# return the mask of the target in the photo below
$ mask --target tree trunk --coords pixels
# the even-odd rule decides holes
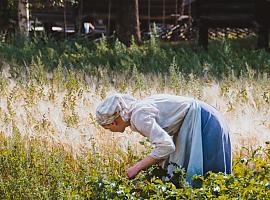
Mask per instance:
[[[18,20],[19,30],[21,34],[28,36],[29,34],[30,25],[29,20],[29,4],[28,0],[19,0],[18,3]]]
[[[77,30],[78,34],[80,34],[84,32],[83,30],[82,32],[83,28],[83,16],[82,18],[83,12],[83,5],[84,7],[83,2],[84,4],[83,0],[79,0],[78,13],[78,19],[77,26],[78,24]]]
[[[64,24],[63,31],[65,40],[67,37],[67,25],[66,10],[66,0],[63,1],[64,4],[63,13],[64,11],[63,16],[63,20]]]
[[[138,0],[119,0],[119,5],[117,16],[117,23],[116,27],[117,35],[120,41],[124,43],[125,45],[130,46],[132,37],[133,35],[136,42],[139,43],[141,42],[141,38],[139,22],[139,17]]]

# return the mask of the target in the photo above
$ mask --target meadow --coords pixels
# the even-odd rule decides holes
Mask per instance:
[[[52,39],[35,37],[30,39],[16,37],[0,42],[0,66],[1,70],[0,87],[0,199],[179,199],[270,199],[270,91],[269,77],[270,67],[270,54],[262,50],[254,50],[254,38],[231,40],[211,41],[208,52],[202,50],[198,51],[191,49],[189,43],[172,44],[164,43],[153,37],[140,47],[133,43],[129,49],[115,39],[108,40],[104,37],[98,42],[94,43],[81,39],[74,39],[58,42]],[[161,181],[162,170],[152,167],[131,181],[125,177],[125,168],[149,153],[152,147],[147,139],[129,130],[122,133],[111,133],[99,127],[95,120],[95,108],[106,96],[115,92],[128,93],[139,99],[152,94],[163,93],[191,96],[204,101],[218,108],[224,115],[229,125],[232,141],[234,162],[232,175],[211,174],[206,178],[202,177],[203,188],[192,188],[184,182],[185,172],[180,168],[173,183]]]

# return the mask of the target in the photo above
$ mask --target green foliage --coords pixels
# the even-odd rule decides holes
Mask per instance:
[[[227,112],[231,112],[242,103],[246,110],[251,103],[258,113],[266,112],[270,101],[269,72],[270,67],[269,56],[266,52],[242,49],[236,41],[223,41],[219,43],[212,43],[209,47],[209,52],[193,52],[185,44],[177,46],[164,44],[152,35],[152,39],[141,46],[132,43],[131,47],[127,48],[116,39],[108,40],[104,37],[98,42],[94,44],[84,40],[77,39],[61,42],[57,42],[49,38],[33,38],[29,39],[16,37],[9,41],[0,43],[0,57],[3,70],[0,81],[0,94],[5,98],[6,106],[0,109],[1,124],[8,133],[0,132],[0,199],[160,199],[269,199],[270,193],[270,148],[244,149],[240,157],[235,157],[232,175],[217,174],[211,173],[204,177],[195,177],[202,184],[200,188],[191,187],[185,182],[185,171],[179,167],[169,179],[166,171],[156,166],[151,167],[137,176],[134,180],[128,180],[125,176],[125,169],[132,163],[139,159],[137,154],[133,152],[129,143],[125,152],[118,148],[106,150],[102,153],[96,150],[96,144],[93,140],[91,149],[85,148],[77,156],[72,148],[64,144],[55,142],[49,138],[54,136],[58,131],[52,124],[46,111],[36,117],[31,114],[37,112],[37,103],[51,103],[55,105],[60,104],[61,117],[58,123],[65,122],[66,127],[78,129],[81,118],[79,106],[83,104],[92,110],[92,97],[105,98],[111,88],[124,92],[129,91],[143,96],[154,89],[161,92],[171,89],[175,93],[191,94],[201,99],[203,91],[202,82],[198,77],[202,76],[204,83],[214,78],[223,78],[218,83],[220,87],[215,92],[228,99]],[[92,113],[87,113],[89,123],[99,130]],[[18,109],[23,106],[27,120],[27,124],[21,123],[23,116],[17,113],[24,113]],[[88,94],[92,89],[96,96],[82,96],[82,92]],[[149,143],[143,141],[140,143],[150,150]],[[269,127],[269,121],[263,120],[264,125]],[[33,130],[35,137],[29,136]],[[107,143],[112,142],[109,137]],[[115,155],[122,157],[116,159]],[[25,136],[20,132],[24,131]]]
[[[7,43],[0,43],[0,57],[10,63],[14,63],[14,67],[24,65],[28,66],[33,61],[40,59],[47,71],[52,71],[60,64],[68,69],[78,69],[86,71],[88,73],[96,73],[98,69],[107,69],[109,74],[116,69],[119,73],[131,70],[135,65],[139,72],[145,73],[152,72],[169,72],[169,68],[173,65],[178,66],[179,70],[182,74],[188,74],[193,73],[199,76],[205,75],[206,70],[209,75],[219,78],[232,74],[232,72],[237,76],[247,73],[252,69],[256,73],[261,72],[270,73],[270,55],[262,50],[254,50],[242,47],[245,41],[237,40],[232,40],[214,41],[209,46],[209,52],[202,51],[198,52],[192,51],[189,45],[183,43],[176,45],[170,45],[159,41],[156,37],[152,36],[150,40],[138,47],[134,42],[129,49],[121,43],[115,37],[109,40],[105,37],[101,38],[99,42],[94,43],[80,39],[71,39],[66,41],[58,42],[46,37],[34,37],[30,39],[15,36]],[[254,39],[245,39],[252,46]]]
[[[104,171],[114,171],[113,165],[109,165],[105,166],[100,157],[96,155],[91,154],[91,151],[83,155],[74,156],[61,145],[52,144],[45,139],[39,138],[28,138],[21,135],[19,130],[13,123],[12,136],[8,138],[1,133],[0,137],[0,199],[77,199],[269,199],[270,193],[270,167],[269,163],[270,155],[270,149],[264,148],[260,148],[249,152],[247,157],[234,160],[234,171],[233,175],[229,175],[209,173],[206,177],[199,177],[203,184],[201,188],[193,188],[185,182],[185,174],[181,168],[176,172],[174,178],[167,181],[162,181],[162,178],[166,176],[166,172],[158,167],[154,166],[143,172],[133,180],[127,180],[123,174],[115,175],[105,174]]]

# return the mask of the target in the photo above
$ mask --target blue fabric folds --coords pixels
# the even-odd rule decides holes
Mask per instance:
[[[232,155],[230,138],[228,129],[225,122],[220,114],[208,105],[202,103],[201,108],[201,121],[203,156],[204,163],[203,168],[203,173],[205,174],[210,171],[217,173],[218,172],[222,172],[228,174],[232,173]]]
[[[169,162],[175,163],[180,166],[186,169],[187,173],[187,182],[193,185],[197,183],[192,180],[193,175],[205,175],[208,171],[216,172],[231,173],[232,166],[231,145],[227,126],[221,114],[214,108],[206,103],[194,100],[187,114],[186,115],[175,142],[176,149],[174,153],[170,155]],[[173,171],[173,166],[168,165],[168,171],[171,175]]]

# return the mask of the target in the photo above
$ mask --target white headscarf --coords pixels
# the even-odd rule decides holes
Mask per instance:
[[[117,93],[108,97],[97,107],[96,112],[96,120],[100,125],[104,125],[112,123],[116,117],[117,118],[119,114],[124,121],[129,121],[130,117],[128,112],[131,107],[136,101],[136,99],[129,95],[125,94],[121,94]]]

